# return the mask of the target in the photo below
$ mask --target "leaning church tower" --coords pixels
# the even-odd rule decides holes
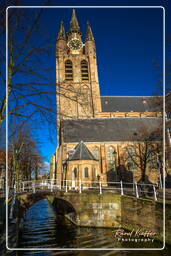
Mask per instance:
[[[90,25],[88,23],[87,25],[85,43],[83,43],[82,36],[76,15],[75,10],[73,10],[71,19],[70,24],[69,30],[66,34],[63,22],[61,22],[60,28],[57,39],[56,46],[56,75],[57,97],[57,105],[58,121],[58,125],[60,125],[60,121],[67,118],[94,118],[97,114],[101,112],[101,105],[99,85],[97,67],[95,42]]]

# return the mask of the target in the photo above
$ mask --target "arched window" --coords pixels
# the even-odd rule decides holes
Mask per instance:
[[[158,164],[158,160],[157,155],[155,152],[151,152],[151,153],[148,160],[148,167],[151,169],[157,169]]]
[[[82,80],[89,80],[88,68],[88,64],[86,60],[82,60],[81,63],[81,76]]]
[[[96,171],[96,169],[93,165],[92,170],[92,176],[93,180],[96,180],[97,176]]]
[[[92,151],[93,154],[96,159],[99,160],[100,158],[99,148],[98,147],[94,147]]]
[[[115,171],[116,169],[116,152],[114,148],[115,147],[110,146],[108,149],[108,167],[110,168],[114,168]]]
[[[89,177],[88,168],[86,166],[84,169],[84,174],[85,178],[88,178]]]
[[[135,159],[136,161],[134,151],[132,147],[127,147],[127,166],[129,171],[130,171],[134,169],[135,169],[136,165],[135,167]]]
[[[73,171],[74,175],[74,178],[77,178],[77,168],[75,167]]]
[[[65,80],[70,81],[74,80],[73,79],[73,69],[72,62],[69,60],[68,59],[65,63]]]

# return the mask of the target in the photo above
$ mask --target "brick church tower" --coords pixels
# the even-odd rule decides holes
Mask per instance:
[[[58,121],[58,125],[60,125],[60,121],[67,118],[91,118],[96,117],[97,114],[101,112],[101,105],[99,85],[97,68],[96,53],[95,43],[91,28],[89,24],[87,24],[85,43],[83,43],[82,36],[76,15],[75,10],[73,10],[71,19],[70,24],[69,31],[65,33],[64,25],[62,21],[60,27],[57,39],[56,46],[56,74],[57,96],[57,105]]]
[[[89,23],[87,26],[85,40],[83,41],[81,32],[75,12],[75,10],[73,10],[69,28],[69,32],[65,33],[64,23],[61,23],[56,44],[56,75],[57,97],[58,129],[58,146],[55,153],[52,158],[53,163],[53,167],[51,171],[53,179],[58,179],[59,183],[63,180],[71,180],[71,187],[76,187],[80,180],[88,182],[101,180],[103,182],[111,180],[111,174],[114,175],[112,179],[119,177],[115,171],[123,165],[126,171],[124,177],[134,177],[137,182],[141,177],[141,169],[136,167],[131,157],[133,144],[138,140],[137,134],[143,139],[143,130],[150,134],[160,128],[162,123],[161,114],[153,104],[154,100],[152,96],[100,96],[97,65],[95,41]],[[149,167],[149,177],[153,173]],[[158,174],[158,169],[153,171]],[[158,179],[156,174],[155,179]],[[123,177],[120,178],[124,181]]]

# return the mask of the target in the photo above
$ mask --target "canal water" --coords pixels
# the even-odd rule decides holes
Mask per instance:
[[[112,230],[111,229],[97,228],[83,228],[77,227],[61,216],[57,216],[53,208],[46,199],[37,202],[30,207],[27,211],[25,216],[24,221],[23,227],[19,237],[19,247],[22,248],[67,248],[116,248],[151,247],[156,248],[163,246],[158,242],[143,242],[139,243],[133,242],[126,242],[122,243],[117,241]],[[167,247],[167,250],[163,251],[142,251],[136,252],[138,251],[104,251],[103,249],[99,251],[34,251],[30,251],[18,252],[18,255],[29,256],[33,255],[38,256],[50,256],[65,255],[69,256],[73,255],[77,256],[110,256],[114,255],[119,256],[142,256],[149,255],[154,256],[169,255],[171,253],[171,249]]]

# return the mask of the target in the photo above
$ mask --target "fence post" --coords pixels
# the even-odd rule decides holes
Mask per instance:
[[[35,182],[32,183],[32,188],[34,194],[36,191],[35,186]]]
[[[16,182],[14,185],[14,194],[16,194]]]
[[[156,192],[155,185],[153,185],[154,196],[154,200],[157,201],[157,197]]]
[[[21,184],[23,184],[23,188],[22,189],[24,193],[25,187],[24,182]]]
[[[135,188],[136,194],[136,198],[139,198],[138,188],[137,183],[136,181],[135,183]]]
[[[68,192],[67,183],[67,179],[66,182],[65,192]]]
[[[162,182],[161,173],[159,173],[159,179],[160,187],[162,190],[163,185],[162,187]]]
[[[102,185],[101,181],[99,182],[100,188],[100,194],[102,194]]]
[[[79,193],[82,193],[82,186],[81,181],[80,179],[79,189]]]
[[[42,191],[44,186],[44,181],[42,179]]]
[[[50,189],[52,193],[53,190],[53,180],[51,180],[51,186]]]
[[[120,183],[121,187],[121,195],[124,195],[123,187],[123,183],[121,179]]]

